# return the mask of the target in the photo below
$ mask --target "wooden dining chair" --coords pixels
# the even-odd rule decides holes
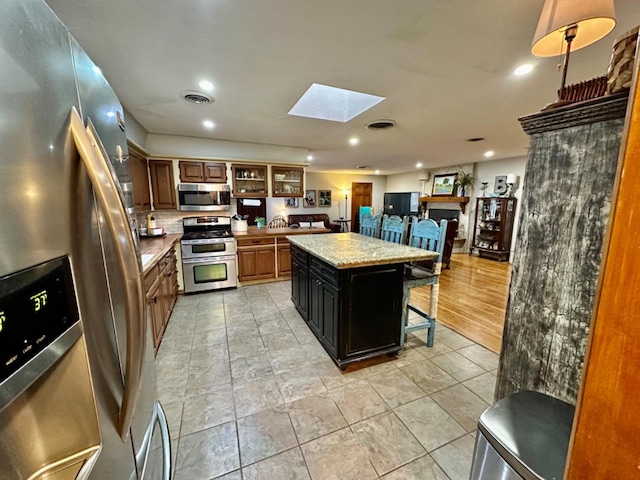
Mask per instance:
[[[390,215],[384,214],[382,222],[380,239],[399,244],[405,244],[408,227],[409,216],[405,216],[404,220],[400,217],[396,215]]]
[[[371,237],[376,238],[380,238],[380,225],[381,215],[362,214],[360,221],[360,234]]]
[[[287,220],[284,216],[280,215],[275,215],[272,219],[267,226],[269,228],[283,228],[288,226]]]
[[[424,262],[424,265],[414,264],[405,264],[405,274],[403,284],[403,315],[400,345],[403,350],[406,335],[416,330],[427,329],[426,345],[429,347],[433,346],[438,305],[439,287],[439,280],[442,264],[443,253],[447,229],[447,220],[442,220],[440,226],[430,218],[412,223],[409,246],[437,252],[437,256],[430,262]],[[431,286],[430,292],[429,311],[427,312],[411,304],[411,289],[422,286]],[[423,318],[424,322],[417,324],[408,324],[409,311],[413,311]]]

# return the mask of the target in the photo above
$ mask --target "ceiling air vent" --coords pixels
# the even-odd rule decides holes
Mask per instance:
[[[375,130],[377,131],[384,130],[392,128],[396,125],[396,122],[392,120],[388,120],[384,119],[385,120],[378,120],[371,122],[366,125],[366,128],[370,130]]]
[[[368,166],[364,165],[357,165],[356,168],[359,169],[364,169],[369,168]]]
[[[196,91],[183,91],[178,95],[182,98],[188,102],[196,104],[206,104],[211,103],[215,100],[211,97],[203,93]]]

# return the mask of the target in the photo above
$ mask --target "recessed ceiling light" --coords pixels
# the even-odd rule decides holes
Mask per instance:
[[[215,127],[215,125],[213,121],[209,120],[205,120],[202,122],[204,127],[211,129]]]
[[[380,170],[375,170],[375,174],[379,174],[380,172]]]
[[[486,158],[490,158],[490,157],[494,156],[494,151],[493,151],[489,150],[491,151],[486,151],[484,154],[484,155]]]
[[[309,154],[307,157],[308,162],[309,161],[312,161],[314,159],[313,155]]]
[[[385,99],[386,98],[373,95],[320,84],[313,83],[290,110],[288,114],[293,115],[340,122],[347,122]]]
[[[211,91],[214,89],[214,85],[209,81],[205,80],[203,80],[199,82],[199,87],[204,90],[207,91]]]
[[[533,70],[533,65],[531,64],[523,64],[515,69],[514,74],[517,76],[523,76],[528,74],[532,72]]]
[[[349,139],[349,144],[353,146],[358,145],[359,141],[359,139],[355,137],[353,137]]]
[[[420,162],[416,164],[416,168],[421,168],[422,166],[422,162],[421,164]]]

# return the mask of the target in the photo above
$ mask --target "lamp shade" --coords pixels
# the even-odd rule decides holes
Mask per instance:
[[[566,43],[564,39],[564,32],[567,26],[578,25],[577,34],[571,45],[572,52],[595,42],[607,35],[616,26],[614,0],[545,0],[539,21],[532,44],[531,53],[539,57],[547,57],[560,55],[566,52]]]

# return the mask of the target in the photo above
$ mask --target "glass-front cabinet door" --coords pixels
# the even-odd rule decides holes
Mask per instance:
[[[299,167],[287,167],[271,166],[272,178],[272,191],[271,195],[274,197],[302,197],[304,193],[304,169]]]
[[[233,188],[233,197],[267,197],[267,165],[250,165],[232,164]]]

